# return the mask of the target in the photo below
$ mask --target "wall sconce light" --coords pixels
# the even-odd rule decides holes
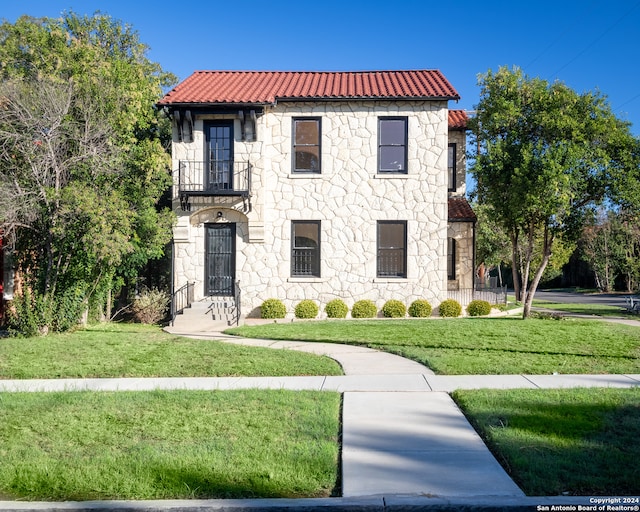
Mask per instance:
[[[222,219],[223,217],[223,213],[222,211],[218,211],[217,213],[217,217],[218,219]]]

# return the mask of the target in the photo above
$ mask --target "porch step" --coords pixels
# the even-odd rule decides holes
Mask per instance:
[[[192,303],[191,307],[184,309],[182,313],[177,315],[171,327],[171,331],[185,333],[196,332],[219,331],[235,324],[237,315],[235,300],[231,297],[211,297],[206,299]]]

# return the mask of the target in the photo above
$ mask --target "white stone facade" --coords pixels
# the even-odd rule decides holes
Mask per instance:
[[[195,283],[195,299],[205,298],[205,225],[217,223],[234,223],[236,227],[235,277],[240,283],[243,316],[258,316],[261,302],[271,297],[282,299],[291,317],[295,306],[301,299],[313,299],[322,309],[331,299],[342,298],[350,308],[359,299],[372,299],[379,308],[389,299],[398,299],[409,305],[414,299],[425,298],[435,307],[447,297],[447,236],[469,236],[453,230],[447,222],[447,183],[448,107],[446,101],[327,101],[311,103],[282,102],[266,108],[256,122],[256,141],[240,141],[240,120],[235,120],[234,160],[248,162],[252,165],[250,199],[210,197],[192,198],[191,211],[183,211],[177,196],[173,199],[178,221],[174,231],[174,285],[176,289],[189,282]],[[378,118],[390,116],[406,117],[408,130],[407,174],[378,174]],[[377,221],[405,221],[407,226],[406,255],[406,278],[377,278]],[[321,172],[317,174],[292,174],[292,124],[296,117],[321,118]],[[320,221],[320,277],[291,277],[292,221]],[[173,147],[173,169],[177,169],[180,161],[202,161],[204,157],[204,122],[209,119],[234,119],[233,115],[200,115],[194,110],[193,138],[180,143],[176,130]],[[464,164],[458,165],[459,185],[464,194]],[[460,252],[459,258],[469,258],[468,248]],[[459,153],[464,158],[463,144]]]
[[[454,263],[454,279],[448,279],[448,290],[471,290],[474,285],[474,222],[459,222],[450,220],[448,228],[448,237],[455,240]],[[449,191],[449,197],[464,197],[466,193],[466,134],[464,129],[449,130],[449,144],[456,144],[456,167],[455,187]]]

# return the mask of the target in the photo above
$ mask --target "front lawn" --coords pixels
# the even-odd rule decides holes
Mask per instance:
[[[567,319],[474,318],[434,319],[376,320],[356,320],[274,323],[257,326],[242,326],[226,331],[237,336],[339,343],[361,345],[401,355],[424,364],[439,374],[547,374],[555,372],[565,374],[603,374],[640,373],[640,328],[598,321]]]
[[[527,495],[636,495],[640,495],[640,389],[605,389],[527,390],[493,390],[457,391],[452,395],[506,470]]]
[[[342,371],[338,363],[326,357],[292,351],[240,346],[210,340],[192,339],[169,334],[154,326],[109,323],[93,326],[76,332],[33,338],[0,338],[0,379],[77,378],[157,377],[252,376],[341,375]]]
[[[148,392],[0,393],[0,499],[62,501],[67,500],[215,498],[330,496],[338,491],[340,395],[335,392],[244,391],[162,391]]]

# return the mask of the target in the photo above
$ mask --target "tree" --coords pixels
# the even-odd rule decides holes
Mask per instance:
[[[598,289],[606,292],[613,291],[616,278],[621,278],[624,282],[626,291],[631,292],[637,289],[640,278],[640,220],[637,214],[633,215],[624,210],[607,210],[603,208],[585,225],[579,245],[581,255],[593,271]]]
[[[511,243],[512,270],[516,295],[524,304],[523,318],[529,316],[533,297],[557,243],[573,244],[579,236],[586,213],[607,198],[616,199],[638,176],[637,141],[630,133],[628,124],[616,118],[602,95],[590,92],[578,94],[562,83],[529,78],[519,69],[500,68],[496,73],[489,71],[478,79],[481,90],[476,116],[469,123],[478,153],[472,156],[470,169],[477,183],[476,195],[479,202],[487,205],[493,218],[508,235]],[[536,247],[540,257],[536,262]]]
[[[473,204],[472,207],[477,216],[476,241],[476,259],[479,264],[483,266],[485,274],[497,268],[499,273],[499,285],[503,287],[502,270],[502,265],[506,262],[510,261],[510,246],[509,237],[505,234],[503,230],[493,219],[487,206],[480,204]]]
[[[477,261],[484,265],[486,272],[498,269],[500,282],[500,286],[503,286],[502,271],[501,266],[506,263],[509,268],[512,264],[512,248],[509,236],[499,224],[492,218],[490,206],[484,204],[474,204],[473,208],[478,219],[476,235],[476,249]],[[542,280],[549,280],[561,275],[563,267],[569,260],[575,248],[575,243],[566,243],[561,239],[556,239],[554,243],[554,250],[542,276]],[[542,240],[536,237],[533,244],[533,254],[529,271],[528,280],[532,280],[534,276],[531,268],[537,268],[542,258],[542,254],[540,250],[542,246]],[[520,238],[517,249],[517,275],[522,276],[525,270],[526,262],[523,257],[526,253],[526,246],[524,241]]]
[[[134,31],[105,15],[81,17],[69,12],[60,19],[36,19],[22,16],[14,25],[4,22],[0,27],[0,227],[16,250],[16,263],[33,300],[38,303],[40,330],[60,327],[59,318],[77,315],[90,304],[101,308],[112,287],[134,278],[141,267],[151,259],[160,257],[171,236],[172,213],[157,207],[158,199],[170,185],[169,158],[162,143],[166,128],[154,106],[164,88],[176,80],[145,57],[146,49]],[[76,305],[70,306],[71,294]]]

